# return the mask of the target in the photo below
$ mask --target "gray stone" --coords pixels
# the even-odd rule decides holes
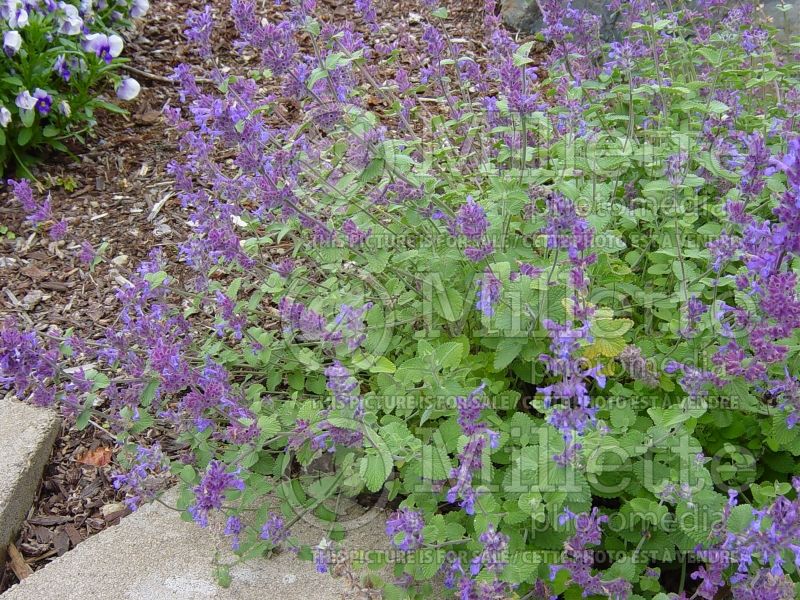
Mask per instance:
[[[533,33],[542,29],[544,24],[537,0],[501,0],[501,14],[506,25],[523,32]],[[572,8],[587,10],[602,17],[601,33],[604,39],[613,39],[617,34],[616,19],[606,8],[607,0],[572,0]]]
[[[41,477],[59,430],[59,419],[54,413],[46,409],[36,407],[11,399],[0,399],[0,564],[4,563],[7,546],[16,535],[35,497]]]
[[[235,558],[230,551],[230,539],[222,536],[220,523],[213,523],[207,530],[181,520],[178,513],[159,504],[152,504],[123,519],[120,524],[90,538],[6,592],[2,600],[40,600],[44,598],[67,598],[74,600],[112,599],[117,600],[261,600],[268,598],[287,600],[331,600],[352,592],[346,578],[317,573],[312,562],[302,561],[288,551],[267,559],[248,560],[231,568],[231,585],[227,588],[220,587],[214,577],[214,562],[231,565]],[[348,530],[343,547],[353,550],[388,550],[383,511],[374,511],[371,518]],[[300,520],[292,531],[305,543],[317,543],[327,532],[316,524]],[[167,498],[166,502],[175,502],[173,496]]]

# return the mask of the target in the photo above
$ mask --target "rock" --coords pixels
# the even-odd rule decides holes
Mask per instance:
[[[537,0],[501,0],[501,15],[506,25],[517,30],[530,33],[537,32],[543,28],[544,24]],[[602,19],[601,32],[603,39],[608,40],[616,39],[619,34],[616,24],[616,17],[606,9],[607,0],[572,0],[572,7],[576,9],[587,10],[595,14],[600,15]]]

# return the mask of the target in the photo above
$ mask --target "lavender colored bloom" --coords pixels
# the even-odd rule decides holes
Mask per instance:
[[[574,523],[576,530],[575,534],[564,543],[565,558],[562,564],[551,566],[551,579],[555,579],[558,572],[565,570],[569,573],[571,582],[583,590],[586,595],[595,595],[616,600],[625,600],[631,594],[631,584],[621,579],[611,580],[603,580],[599,574],[592,574],[594,560],[593,554],[587,547],[600,544],[602,537],[601,525],[609,520],[607,516],[598,514],[598,510],[595,506],[590,513],[584,513],[576,514],[566,509],[559,519],[559,523],[563,525],[570,521]]]
[[[12,120],[12,116],[10,111],[4,106],[0,106],[0,127],[6,128],[10,124]]]
[[[16,106],[21,110],[29,111],[34,109],[37,105],[38,100],[31,95],[29,91],[25,90],[17,95],[15,102]]]
[[[247,320],[246,316],[236,314],[235,308],[237,303],[219,290],[215,293],[216,304],[222,315],[221,323],[216,326],[217,335],[221,337],[224,335],[226,327],[232,330],[236,339],[242,339],[243,335],[243,329],[247,324]]]
[[[241,519],[235,516],[231,516],[227,519],[224,531],[224,535],[232,537],[232,549],[235,551],[239,549],[240,545],[240,536],[243,529],[243,525]]]
[[[358,395],[351,392],[358,389],[359,385],[357,381],[340,361],[335,360],[333,364],[326,368],[324,372],[327,378],[327,388],[332,392],[335,403],[339,406],[349,406],[358,400]]]
[[[446,497],[449,502],[453,503],[460,498],[459,505],[469,514],[474,514],[474,504],[477,496],[472,484],[474,474],[480,471],[482,464],[482,456],[488,442],[489,447],[496,448],[499,442],[499,436],[480,421],[480,413],[485,403],[480,399],[485,389],[485,384],[481,384],[466,397],[456,397],[456,404],[458,411],[458,422],[468,440],[462,452],[458,455],[459,466],[453,469],[450,476],[457,481],[448,491]]]
[[[26,220],[35,225],[44,222],[51,218],[51,205],[49,197],[40,203],[34,197],[33,192],[27,180],[8,180],[8,184],[12,186],[14,197],[20,204],[23,210],[26,214]]]
[[[354,429],[349,429],[333,425],[329,421],[325,420],[316,425],[319,433],[312,436],[310,445],[313,450],[324,450],[330,453],[334,453],[337,447],[361,447],[363,444],[363,434],[360,430]]]
[[[129,101],[135,99],[139,94],[141,87],[138,81],[129,77],[125,77],[120,83],[116,90],[117,97],[125,101]]]
[[[328,573],[332,552],[332,545],[330,541],[325,538],[323,538],[318,545],[312,549],[314,558],[315,567],[318,573]]]
[[[59,33],[66,35],[79,35],[83,30],[84,23],[77,8],[73,5],[63,1],[60,1],[58,7],[63,14],[60,15],[60,22]]]
[[[273,512],[269,512],[266,521],[262,527],[260,534],[261,539],[271,542],[274,546],[278,546],[288,538],[289,532],[286,530],[283,518]]]
[[[335,330],[333,334],[335,341],[346,340],[348,349],[352,351],[359,347],[366,339],[365,325],[364,320],[366,313],[372,308],[373,304],[369,302],[357,309],[345,304],[341,305],[339,313],[334,321]]]
[[[494,307],[499,300],[502,292],[502,284],[500,280],[496,278],[492,271],[487,268],[479,282],[479,287],[477,293],[478,297],[476,308],[480,310],[484,316],[489,317],[494,316]]]
[[[522,276],[528,277],[532,279],[538,278],[544,271],[543,269],[536,267],[527,263],[520,263],[518,272],[512,273],[509,278],[513,281],[519,280],[519,277]]]
[[[484,546],[484,550],[472,560],[470,566],[470,571],[472,575],[476,575],[484,568],[498,575],[503,569],[507,563],[504,558],[509,542],[509,537],[497,531],[494,524],[489,524],[486,530],[479,536],[479,540]]]
[[[169,460],[163,453],[159,444],[155,443],[152,447],[148,447],[139,445],[135,456],[130,467],[127,471],[114,474],[112,480],[115,489],[126,492],[125,504],[132,510],[136,510],[143,504],[154,500],[157,496],[170,482]]]
[[[210,511],[220,509],[226,492],[231,489],[244,490],[244,481],[239,478],[236,473],[227,473],[225,464],[218,461],[211,461],[208,466],[199,484],[193,490],[195,497],[195,503],[188,509],[196,523],[205,528],[208,524],[208,515]]]
[[[64,55],[59,55],[56,60],[53,66],[53,71],[57,73],[63,80],[68,82],[71,77],[71,71]]]
[[[81,244],[80,251],[78,255],[79,260],[85,264],[91,264],[95,260],[96,254],[94,249],[91,244],[87,241],[83,241]]]
[[[60,240],[64,238],[66,234],[68,229],[68,225],[67,221],[63,219],[52,225],[48,233],[51,239],[55,241]]]
[[[41,392],[46,392],[46,398],[53,400],[53,395],[44,384],[44,380],[51,377],[55,374],[55,366],[58,355],[57,349],[43,347],[34,332],[22,332],[17,326],[14,320],[9,319],[3,322],[0,332],[0,385],[5,388],[13,387],[18,397],[23,398],[27,392],[37,389]]]
[[[468,240],[473,241],[479,240],[484,236],[490,225],[489,221],[484,210],[479,204],[475,202],[471,196],[467,196],[467,202],[460,207],[451,226],[451,233],[455,235],[459,234],[465,236]]]
[[[412,551],[422,546],[423,540],[422,531],[424,527],[424,520],[422,512],[413,510],[406,508],[402,508],[397,511],[387,520],[386,527],[386,534],[390,537],[392,545],[396,548],[403,551]],[[399,542],[397,540],[398,536],[402,536]]]
[[[3,38],[3,49],[7,56],[12,57],[20,50],[22,43],[22,38],[18,31],[11,30],[5,32]]]
[[[289,258],[284,258],[279,263],[272,265],[276,272],[284,278],[288,278],[293,272],[296,266],[294,261]]]
[[[101,33],[93,33],[85,36],[83,43],[83,48],[88,52],[92,52],[100,59],[110,64],[114,58],[118,57],[121,53],[124,45],[121,37],[115,34],[109,35]]]
[[[664,174],[672,186],[678,186],[684,181],[686,174],[685,170],[689,159],[688,154],[684,150],[675,154],[668,156],[665,162],[664,170]]]
[[[347,237],[348,243],[351,247],[356,247],[364,243],[368,239],[371,234],[371,229],[365,231],[360,229],[351,219],[346,219],[342,225],[342,230]]]
[[[211,45],[211,38],[213,31],[213,18],[210,4],[205,6],[202,12],[193,10],[189,12],[186,21],[187,28],[184,32],[185,37],[196,46],[198,52],[201,57],[206,58],[210,56],[212,52]]]
[[[354,7],[369,26],[372,31],[378,31],[379,29],[377,21],[377,14],[371,0],[354,0]]]
[[[134,0],[130,10],[130,16],[135,19],[143,18],[148,12],[150,7],[149,0]]]

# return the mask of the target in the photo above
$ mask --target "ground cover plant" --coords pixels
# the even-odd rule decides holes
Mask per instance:
[[[800,248],[800,93],[797,42],[783,42],[751,5],[704,1],[660,11],[644,2],[612,3],[624,40],[601,44],[598,18],[555,2],[542,2],[551,57],[539,67],[499,24],[492,0],[486,3],[486,58],[467,55],[434,1],[421,16],[421,37],[400,28],[396,45],[375,44],[348,25],[317,19],[313,0],[285,4],[281,22],[262,21],[253,2],[231,1],[243,61],[259,67],[233,76],[214,60],[214,19],[210,10],[189,14],[186,34],[212,72],[187,65],[175,70],[183,104],[165,110],[189,160],[171,165],[178,191],[195,230],[180,252],[196,276],[180,287],[157,250],[119,294],[121,325],[98,344],[59,331],[41,339],[7,322],[0,336],[0,367],[7,384],[36,404],[56,404],[81,427],[97,417],[116,432],[131,468],[116,479],[132,507],[153,499],[172,473],[184,483],[178,508],[203,527],[220,514],[233,546],[243,559],[284,547],[330,571],[349,526],[330,500],[344,496],[387,508],[390,554],[343,555],[376,568],[364,575],[388,597],[429,597],[438,583],[460,598],[795,598],[800,558],[799,437],[797,252]],[[183,452],[138,443],[141,434],[155,424],[169,424]],[[299,518],[321,523],[319,543],[304,546],[292,534]],[[380,7],[359,1],[363,20],[379,31]],[[392,68],[400,54],[417,57],[417,70]],[[25,183],[16,191],[33,213],[37,206]],[[304,111],[299,125],[287,118],[287,111]]]
[[[68,153],[68,140],[84,141],[96,122],[96,111],[102,109],[120,113],[126,112],[102,97],[106,92],[115,90],[118,100],[132,100],[141,88],[136,80],[118,73],[124,43],[118,32],[146,14],[149,7],[148,0],[57,1],[53,0],[5,0],[0,7],[0,34],[4,51],[0,56],[0,145],[0,176],[5,168],[20,165],[27,174],[26,165],[47,147]]]

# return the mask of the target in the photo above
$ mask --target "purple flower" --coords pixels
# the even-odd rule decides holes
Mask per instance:
[[[245,486],[244,481],[234,473],[227,473],[225,464],[218,461],[211,461],[208,466],[199,484],[193,490],[195,497],[195,503],[188,509],[196,523],[205,528],[208,524],[208,515],[210,511],[221,509],[225,493],[230,489],[243,490]]]
[[[67,2],[60,1],[58,7],[63,14],[60,17],[60,22],[59,33],[66,35],[77,35],[82,32],[84,24],[83,19],[81,18],[77,7]]]
[[[495,574],[499,574],[508,562],[504,558],[509,542],[509,537],[497,531],[494,524],[490,523],[487,527],[486,531],[479,536],[479,540],[484,546],[483,551],[474,558],[470,565],[470,571],[473,576],[478,574],[484,567]]]
[[[571,582],[583,590],[586,595],[598,595],[605,598],[612,598],[616,600],[625,600],[631,593],[631,584],[621,579],[611,580],[602,579],[599,574],[592,574],[594,555],[587,547],[600,544],[602,537],[601,525],[609,520],[607,516],[598,514],[598,510],[595,506],[590,513],[584,513],[576,514],[566,509],[559,519],[561,526],[570,521],[575,524],[576,532],[564,544],[564,552],[565,558],[561,564],[551,566],[551,579],[554,579],[558,572],[565,570],[569,573]]]
[[[39,113],[43,115],[47,115],[50,111],[52,106],[53,101],[51,96],[45,91],[40,88],[36,88],[33,96],[36,100],[35,108],[37,109]]]
[[[55,241],[60,240],[64,238],[66,234],[68,229],[68,225],[67,221],[62,219],[51,226],[51,227],[48,233],[51,239]]]
[[[664,174],[672,186],[676,187],[682,183],[686,176],[685,170],[688,163],[688,153],[684,151],[681,151],[666,158],[664,169]]]
[[[34,197],[33,192],[27,180],[8,180],[8,184],[12,186],[14,195],[16,199],[20,204],[23,210],[27,214],[26,220],[35,225],[44,222],[51,218],[51,205],[49,197],[40,203]]]
[[[352,351],[362,345],[366,339],[364,318],[367,312],[372,308],[373,304],[369,302],[356,309],[346,304],[342,304],[339,313],[334,321],[335,330],[331,334],[335,341],[346,340],[348,349]]]
[[[4,106],[0,105],[0,127],[5,128],[10,124],[12,120],[12,116],[10,111]]]
[[[224,531],[224,535],[232,537],[232,549],[235,551],[239,549],[240,545],[240,535],[243,529],[243,525],[240,518],[235,516],[231,516],[227,519]]]
[[[340,361],[335,360],[332,365],[326,368],[324,372],[327,378],[327,388],[332,392],[335,403],[339,406],[349,406],[358,400],[358,394],[352,394],[353,390],[358,390],[359,385],[355,378],[353,378],[347,369]]]
[[[26,111],[30,111],[36,108],[38,100],[31,95],[29,91],[25,90],[17,95],[15,101],[16,106],[21,110]]]
[[[149,10],[150,7],[149,0],[134,0],[130,10],[130,16],[135,19],[139,19],[145,16]]]
[[[139,94],[141,87],[137,80],[126,76],[120,83],[116,90],[117,97],[125,101],[129,101],[135,99]]]
[[[312,549],[316,571],[319,573],[328,573],[332,552],[332,545],[330,541],[325,538],[323,538],[318,545]]]
[[[154,500],[170,481],[169,460],[163,453],[159,444],[155,443],[152,447],[148,447],[139,445],[131,465],[127,471],[114,474],[112,480],[115,489],[124,491],[126,494],[125,503],[131,510],[135,510],[143,504]]]
[[[3,49],[7,56],[12,57],[18,52],[22,44],[22,38],[18,31],[11,30],[5,32],[3,38]]]
[[[464,236],[469,240],[474,242],[481,239],[488,230],[490,223],[483,208],[473,200],[472,196],[467,196],[467,202],[460,207],[451,226],[451,232],[454,236],[459,234]]]
[[[480,310],[484,316],[489,317],[494,316],[494,307],[500,299],[502,288],[502,284],[500,280],[495,277],[491,270],[487,268],[479,282],[479,287],[477,293],[478,297],[476,308]]]
[[[295,268],[295,263],[292,259],[288,258],[283,258],[279,263],[272,265],[276,272],[284,278],[288,278],[293,272]]]
[[[412,551],[422,546],[423,540],[422,532],[424,525],[424,520],[422,512],[413,510],[406,508],[402,508],[397,511],[387,520],[386,527],[386,534],[391,538],[391,542],[394,547],[403,551]],[[403,536],[398,543],[397,539],[398,535]]]
[[[93,33],[85,36],[83,43],[83,48],[88,52],[92,52],[100,59],[110,64],[114,58],[118,57],[121,53],[124,45],[122,38],[115,34],[109,35],[101,33]]]
[[[85,264],[90,264],[96,259],[96,254],[94,249],[91,244],[87,241],[83,241],[81,244],[80,251],[78,257],[81,262]]]
[[[336,452],[337,447],[359,447],[363,446],[363,433],[357,429],[350,429],[333,425],[328,420],[324,420],[317,425],[319,432],[311,438],[311,448],[314,450],[324,450],[330,453]],[[354,420],[353,425],[357,425]]]
[[[68,82],[70,79],[72,74],[66,59],[65,55],[59,55],[56,60],[53,66],[53,71],[57,73],[64,81]]]
[[[212,52],[211,45],[211,38],[213,31],[214,22],[210,5],[206,5],[202,12],[193,10],[189,12],[186,21],[187,28],[184,32],[185,37],[196,46],[198,53],[202,58],[206,58],[210,56]]]
[[[371,229],[365,231],[360,229],[351,219],[346,219],[342,225],[342,230],[347,237],[348,243],[351,247],[356,247],[364,243],[368,239],[371,234]]]
[[[458,422],[468,440],[463,450],[458,456],[459,466],[453,469],[450,476],[457,481],[448,491],[446,497],[448,502],[453,503],[460,498],[460,506],[469,514],[474,514],[474,506],[477,496],[472,484],[474,474],[480,471],[482,467],[483,452],[487,444],[492,448],[497,448],[499,441],[499,436],[480,421],[480,412],[485,405],[480,398],[486,388],[484,383],[465,397],[456,397],[456,404],[458,411]]]
[[[284,542],[288,537],[289,533],[286,529],[284,521],[281,516],[269,511],[267,519],[262,528],[260,534],[261,539],[271,542],[273,546],[277,546]]]

